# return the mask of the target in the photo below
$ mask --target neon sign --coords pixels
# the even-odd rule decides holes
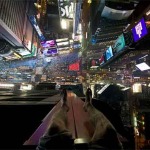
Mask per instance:
[[[34,16],[30,16],[29,18],[37,33],[41,41],[44,41],[45,39],[45,38],[42,33],[36,21],[36,18]]]

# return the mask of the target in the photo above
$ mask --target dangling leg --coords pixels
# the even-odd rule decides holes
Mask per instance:
[[[91,138],[91,146],[95,145],[96,143],[96,146],[108,147],[112,149],[118,149],[122,149],[120,142],[118,139],[116,130],[115,129],[111,123],[105,116],[102,112],[96,109],[92,104],[92,93],[91,89],[88,88],[86,92],[86,97],[84,105],[84,110],[87,111],[88,115],[89,115],[89,119],[93,126],[94,130],[93,136]],[[111,147],[112,145],[112,148]]]
[[[86,112],[87,110],[87,108],[90,104],[92,107],[92,92],[90,88],[88,88],[86,92],[86,96],[84,106],[83,107]]]
[[[64,89],[61,93],[61,106],[59,110],[53,114],[52,118],[51,119],[51,123],[50,123],[48,128],[43,137],[41,137],[38,145],[37,150],[50,149],[59,149],[61,148],[66,149],[71,148],[72,150],[73,144],[73,140],[71,132],[68,129],[67,114],[67,110],[68,112],[69,108],[67,104],[67,91],[65,90]]]
[[[67,93],[66,89],[63,89],[60,94],[61,96],[61,109],[65,109],[63,110],[68,112],[69,110],[69,106],[67,104]]]

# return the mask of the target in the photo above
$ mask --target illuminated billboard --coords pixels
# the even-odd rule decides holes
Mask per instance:
[[[32,53],[30,52],[24,48],[17,48],[19,49],[14,50],[22,56],[28,55]]]
[[[55,47],[56,45],[56,44],[55,40],[48,40],[50,41],[45,41],[41,42],[42,47],[47,48],[51,47]]]
[[[32,52],[29,54],[23,56],[23,58],[26,58],[36,56],[37,52],[37,48],[33,43],[32,45]]]
[[[57,48],[51,48],[49,49],[45,49],[43,50],[43,54],[46,56],[52,56],[58,54],[58,52]]]
[[[149,70],[150,68],[150,66],[144,62],[143,62],[139,64],[136,64],[136,67],[140,69],[142,71]]]
[[[39,38],[40,38],[41,41],[44,41],[45,39],[45,38],[40,29],[36,21],[36,18],[33,16],[29,16],[29,18],[31,22],[37,33]]]
[[[132,31],[134,42],[136,42],[146,35],[148,34],[147,28],[146,25],[144,18],[143,18],[137,23],[139,24],[135,25],[136,26],[132,28]]]
[[[64,41],[66,42],[61,42],[57,43],[57,46],[62,47],[60,46],[65,46],[70,44],[69,41]]]
[[[14,52],[13,51],[10,55],[6,56],[4,56],[6,60],[14,60],[22,58],[21,57],[21,56]]]
[[[106,60],[108,60],[113,57],[113,53],[112,48],[110,45],[109,47],[105,52],[105,56]]]
[[[69,0],[70,1],[66,0],[58,0],[59,8],[60,17],[66,19],[73,19],[73,14],[74,12],[73,13],[74,5],[73,1]]]
[[[31,22],[27,19],[25,32],[24,32],[22,44],[23,44],[25,48],[31,52],[31,51],[32,47],[31,49],[32,44],[33,32],[33,28]]]
[[[123,50],[125,46],[125,41],[124,36],[122,33],[117,39],[115,42],[114,46],[113,47],[114,53],[117,53]]]
[[[79,71],[80,70],[80,66],[79,62],[75,62],[77,63],[70,64],[68,68],[69,71]]]
[[[68,41],[68,38],[65,38],[61,39],[56,39],[56,42],[61,42]]]

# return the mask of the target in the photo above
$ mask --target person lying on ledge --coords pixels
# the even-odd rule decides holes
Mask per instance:
[[[106,149],[104,150],[111,149],[115,150],[118,149],[123,149],[121,143],[118,138],[116,130],[106,117],[91,104],[92,95],[92,91],[88,87],[86,94],[86,99],[83,108],[89,115],[89,119],[91,122],[94,128],[94,133],[92,137],[90,142],[88,144],[88,149],[92,150],[97,149]],[[39,150],[58,149],[75,149],[74,142],[74,140],[71,133],[68,129],[67,124],[67,113],[69,110],[69,108],[67,104],[67,92],[64,88],[61,93],[61,106],[60,110],[55,113],[52,118],[52,121],[48,129],[44,135],[40,138],[39,143],[36,149]]]

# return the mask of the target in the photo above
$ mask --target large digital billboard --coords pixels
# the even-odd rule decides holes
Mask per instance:
[[[41,43],[42,47],[47,48],[51,47],[55,47],[56,45],[56,44],[55,40],[51,40],[47,41],[42,41]]]
[[[147,28],[146,25],[144,18],[143,18],[137,23],[139,24],[135,25],[136,26],[132,28],[132,31],[134,42],[136,42],[146,35],[147,34],[148,34]]]
[[[114,54],[119,52],[123,50],[125,46],[125,41],[124,36],[122,33],[117,39],[115,42],[114,46],[113,47]]]
[[[112,48],[110,45],[105,52],[105,56],[106,60],[109,60],[112,56],[113,58],[113,53]]]
[[[80,69],[80,67],[79,62],[75,62],[75,63],[69,65],[68,70],[71,71],[79,71]]]

